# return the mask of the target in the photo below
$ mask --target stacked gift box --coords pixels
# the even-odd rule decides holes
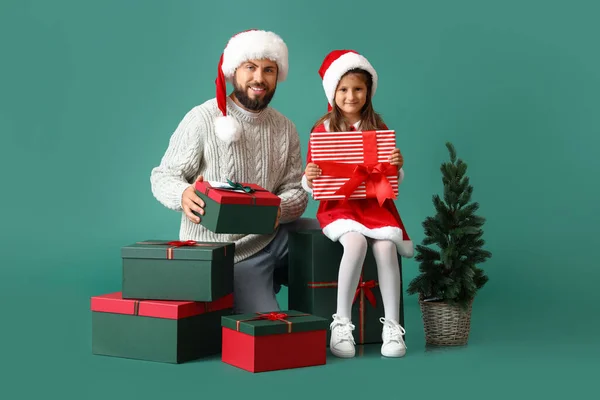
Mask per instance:
[[[221,353],[223,362],[254,372],[325,364],[325,347],[318,345],[324,340],[328,324],[327,320],[295,311],[282,311],[234,315],[233,276],[235,244],[171,240],[146,240],[122,247],[122,291],[91,297],[92,325],[92,354],[169,363],[181,363]],[[229,182],[225,184],[210,182],[196,182],[196,192],[206,204],[201,224],[216,233],[273,233],[281,199],[256,185]]]
[[[233,310],[233,258],[235,245],[231,243],[203,243],[175,241],[144,241],[122,247],[122,291],[118,292],[92,297],[92,350],[94,354],[114,356],[160,362],[180,363],[220,353],[221,333],[220,320],[222,316],[231,314]]]

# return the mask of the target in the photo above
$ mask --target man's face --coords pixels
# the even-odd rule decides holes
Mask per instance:
[[[245,108],[252,111],[259,111],[267,107],[274,95],[277,83],[278,70],[276,62],[268,60],[250,60],[241,64],[236,70],[233,84],[234,88],[234,95]]]

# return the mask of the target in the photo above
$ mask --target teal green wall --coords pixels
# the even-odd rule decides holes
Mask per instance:
[[[488,219],[485,238],[494,257],[484,266],[491,280],[476,301],[474,332],[489,335],[502,328],[504,336],[532,343],[545,335],[582,341],[597,294],[600,271],[596,261],[599,193],[598,185],[600,133],[600,69],[598,3],[577,1],[314,1],[280,2],[229,0],[226,6],[207,1],[133,1],[3,0],[0,4],[0,165],[2,170],[0,299],[4,303],[20,303],[31,312],[33,305],[45,303],[48,314],[60,307],[85,319],[88,296],[120,289],[120,246],[142,239],[177,237],[179,215],[162,207],[150,194],[149,172],[160,160],[173,130],[188,109],[214,96],[217,61],[230,35],[254,27],[276,31],[286,40],[290,51],[290,79],[279,86],[273,105],[297,123],[305,155],[309,127],[326,109],[326,101],[317,71],[325,54],[333,48],[353,48],[367,56],[379,72],[380,87],[373,103],[391,128],[396,129],[405,161],[406,178],[398,204],[409,233],[417,244],[423,237],[420,222],[433,212],[431,196],[441,190],[439,166],[447,157],[444,141],[451,140],[467,164],[482,215]],[[409,331],[414,340],[423,340],[416,297],[406,297]],[[88,329],[78,325],[79,318],[61,316],[73,327],[72,338],[86,352]],[[33,330],[8,334],[14,344],[30,339],[34,350],[42,346]],[[416,275],[417,264],[412,259],[404,262],[405,284]],[[29,321],[22,308],[7,311],[18,325]],[[314,216],[317,204],[312,201],[305,216]],[[54,317],[44,314],[43,321],[51,324]]]

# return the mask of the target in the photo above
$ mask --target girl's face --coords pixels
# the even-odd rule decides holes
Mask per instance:
[[[337,88],[335,96],[335,103],[345,117],[353,123],[360,119],[361,111],[367,100],[367,86],[360,74],[351,73],[343,77],[340,81]]]

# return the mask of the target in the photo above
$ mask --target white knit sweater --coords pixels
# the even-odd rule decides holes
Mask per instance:
[[[215,234],[201,225],[192,223],[182,211],[181,202],[182,193],[201,174],[205,180],[224,182],[228,179],[239,182],[255,183],[281,197],[281,224],[300,218],[307,207],[308,197],[301,184],[303,169],[298,132],[293,123],[277,111],[270,107],[258,113],[251,113],[236,105],[231,99],[227,98],[227,113],[237,119],[243,130],[241,138],[234,143],[226,143],[217,138],[214,131],[214,118],[221,114],[214,98],[191,109],[184,117],[172,135],[165,153],[159,165],[151,171],[151,189],[157,200],[169,209],[181,212],[180,240],[188,240],[222,242],[232,242],[236,243],[235,262],[239,262],[257,253],[273,239],[274,235]]]

